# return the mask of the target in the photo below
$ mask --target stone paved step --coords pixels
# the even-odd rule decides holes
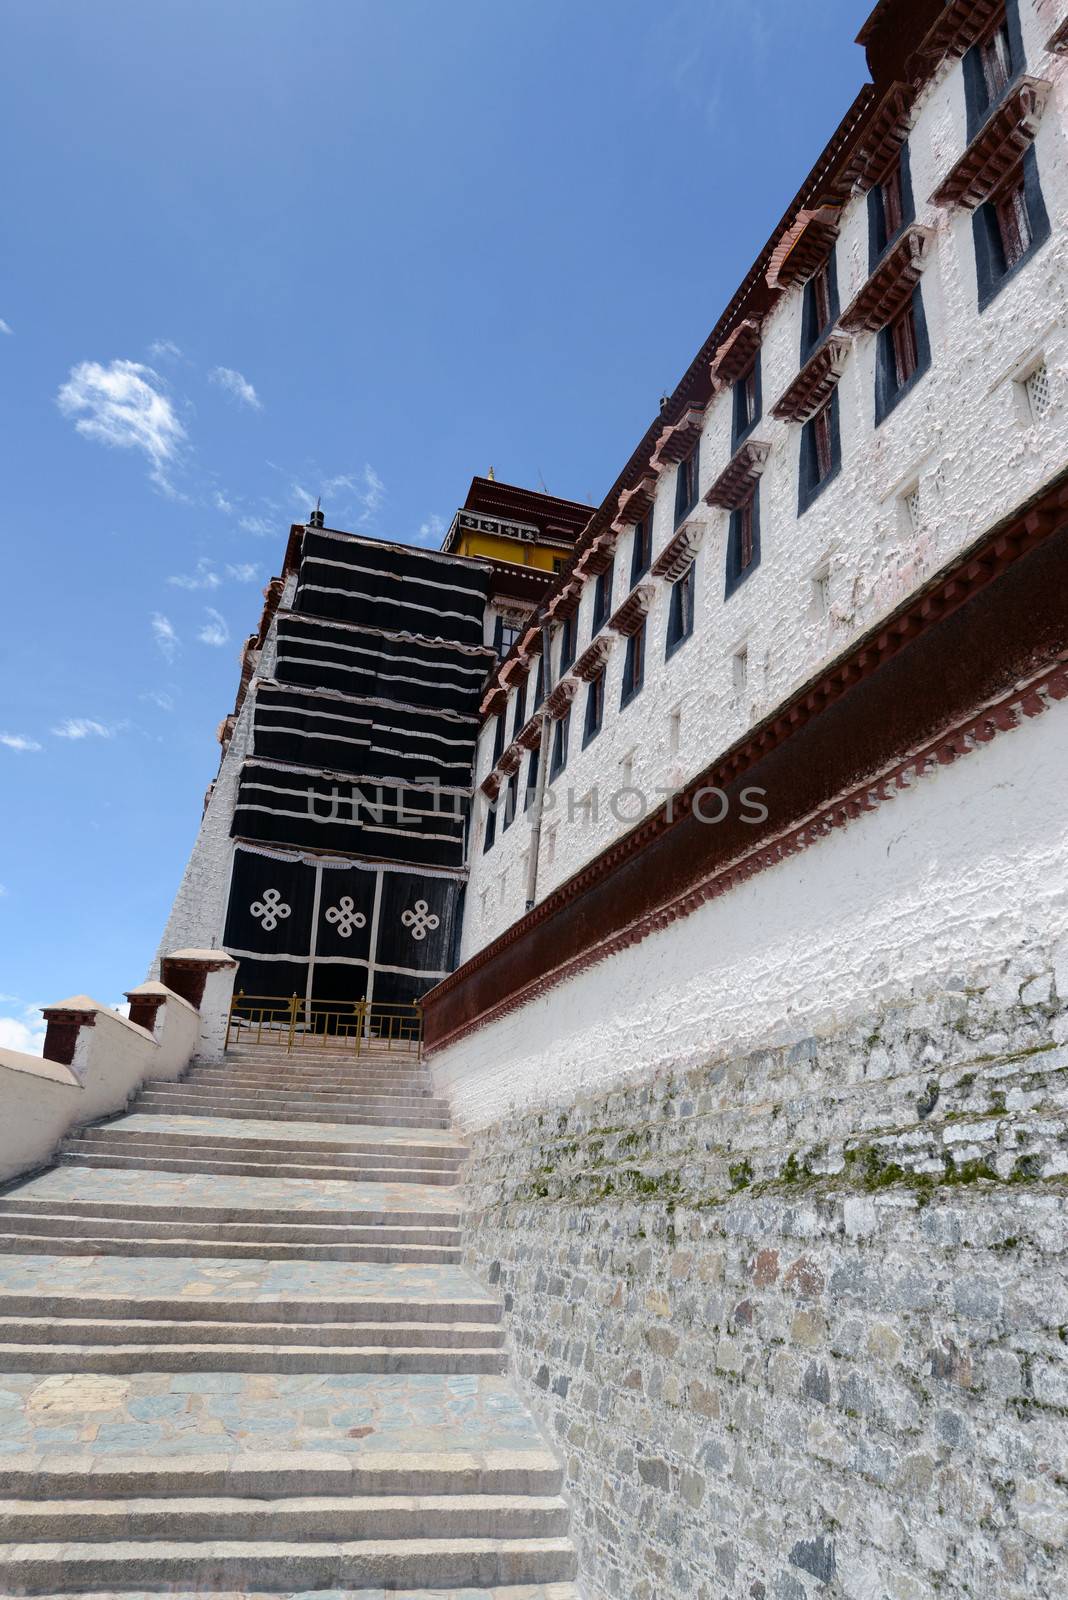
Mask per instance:
[[[474,1588],[466,1585],[462,1588],[405,1590],[359,1589],[305,1590],[300,1596],[288,1595],[284,1600],[582,1600],[578,1590],[572,1583],[496,1586],[492,1589]],[[238,1591],[201,1588],[194,1592],[167,1588],[166,1600],[281,1600],[277,1593],[269,1596],[244,1589]],[[160,1591],[123,1590],[123,1600],[165,1600]],[[78,1600],[119,1600],[117,1591],[103,1592],[83,1592]],[[68,1593],[40,1596],[38,1600],[73,1600]]]
[[[268,1170],[278,1177],[298,1179],[320,1179],[373,1181],[452,1185],[457,1181],[454,1173],[437,1169],[366,1165],[336,1166],[296,1161],[257,1161],[253,1159],[231,1159],[203,1156],[186,1159],[158,1149],[154,1154],[120,1154],[110,1146],[101,1151],[63,1150],[58,1157],[60,1161],[88,1168],[108,1168],[233,1176],[256,1176]]]
[[[341,1102],[352,1099],[363,1099],[396,1103],[409,1101],[422,1106],[429,1100],[436,1106],[447,1108],[447,1101],[433,1095],[428,1086],[422,1085],[416,1088],[383,1080],[350,1084],[326,1080],[272,1079],[261,1083],[221,1074],[210,1077],[191,1073],[185,1078],[170,1084],[156,1084],[146,1087],[144,1094],[194,1091],[200,1093],[244,1094],[257,1100],[267,1101],[291,1097],[310,1097]]]
[[[259,1106],[253,1100],[224,1097],[200,1097],[192,1095],[141,1094],[136,1103],[138,1111],[178,1112],[186,1115],[216,1117],[236,1116],[246,1118],[254,1115],[256,1120],[285,1122],[302,1121],[321,1123],[327,1115],[335,1126],[402,1126],[414,1129],[446,1129],[449,1125],[448,1117],[429,1106],[427,1110],[408,1109],[390,1102],[379,1109],[364,1100],[350,1107],[342,1105],[318,1105],[313,1099],[303,1103],[290,1100]]]
[[[222,1317],[239,1321],[313,1323],[353,1321],[499,1322],[501,1304],[460,1266],[423,1264],[386,1265],[308,1261],[156,1258],[149,1273],[140,1260],[116,1256],[56,1256],[41,1253],[0,1256],[0,1316],[88,1316],[212,1320]]]
[[[112,1584],[260,1585],[275,1589],[348,1586],[378,1584],[392,1590],[402,1585],[496,1584],[566,1580],[575,1576],[575,1554],[569,1539],[466,1539],[462,1538],[288,1543],[281,1541],[150,1542],[15,1544],[0,1555],[0,1579],[22,1594],[39,1594],[61,1586],[75,1593]]]
[[[305,1347],[291,1343],[276,1347],[264,1345],[153,1344],[148,1348],[140,1342],[113,1344],[7,1344],[0,1348],[3,1363],[9,1372],[139,1374],[149,1365],[153,1372],[171,1374],[203,1371],[252,1373],[469,1374],[500,1374],[506,1370],[506,1353],[498,1348],[379,1345],[324,1347],[318,1344]]]
[[[198,1342],[220,1348],[228,1344],[286,1346],[357,1346],[362,1345],[449,1348],[500,1348],[505,1334],[500,1324],[451,1322],[425,1323],[398,1321],[309,1323],[159,1320],[137,1317],[120,1320],[84,1317],[42,1318],[27,1316],[0,1317],[0,1368],[7,1358],[6,1347],[13,1343],[74,1343],[79,1345],[133,1343],[145,1346]]]
[[[465,1159],[469,1150],[447,1130],[426,1129],[414,1133],[406,1126],[372,1125],[361,1132],[359,1125],[340,1131],[332,1122],[285,1124],[265,1130],[261,1120],[246,1118],[206,1118],[177,1114],[151,1114],[131,1113],[108,1123],[86,1130],[85,1137],[136,1137],[185,1146],[226,1143],[233,1147],[276,1151],[327,1152],[354,1152],[379,1155],[400,1154],[408,1158],[419,1156],[456,1162]]]
[[[103,1236],[151,1241],[179,1240],[207,1242],[218,1247],[216,1253],[225,1254],[228,1243],[261,1245],[271,1254],[275,1246],[293,1244],[439,1245],[457,1248],[461,1240],[460,1228],[438,1225],[432,1214],[422,1214],[417,1222],[324,1220],[313,1222],[197,1220],[194,1207],[191,1216],[163,1220],[149,1217],[118,1213],[102,1205],[88,1214],[72,1203],[39,1203],[35,1206],[0,1199],[0,1230],[38,1236],[69,1235],[91,1238]]]
[[[0,1202],[11,1214],[32,1214],[36,1209],[57,1205],[71,1215],[112,1215],[120,1217],[232,1223],[261,1222],[392,1224],[458,1226],[458,1194],[432,1187],[394,1183],[292,1179],[271,1176],[237,1177],[205,1175],[187,1176],[163,1171],[133,1173],[120,1170],[83,1171],[63,1165],[7,1191]]]
[[[328,1090],[352,1085],[356,1090],[366,1087],[377,1092],[419,1095],[433,1093],[433,1079],[429,1073],[402,1075],[386,1071],[341,1071],[328,1073],[323,1070],[296,1072],[262,1071],[202,1067],[191,1069],[179,1082],[186,1083],[245,1086],[270,1090],[292,1086],[303,1088]]]
[[[215,1241],[208,1239],[137,1237],[132,1231],[118,1237],[103,1224],[91,1228],[83,1224],[83,1232],[0,1230],[0,1253],[21,1253],[44,1249],[59,1255],[112,1255],[148,1258],[164,1257],[299,1260],[399,1263],[429,1262],[440,1263],[460,1262],[461,1254],[458,1246],[413,1243],[365,1242],[320,1243],[242,1242],[225,1236]]]
[[[72,1541],[159,1540],[341,1540],[436,1538],[553,1538],[567,1531],[568,1509],[560,1496],[491,1495],[385,1496],[311,1496],[264,1500],[234,1497],[165,1498],[161,1497],[39,1501],[0,1500],[0,1541],[21,1542],[48,1540]]]

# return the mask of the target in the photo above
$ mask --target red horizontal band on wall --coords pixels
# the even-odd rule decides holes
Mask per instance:
[[[966,753],[1068,691],[1063,665],[1068,653],[1068,472],[1049,489],[993,530],[778,712],[704,770],[674,801],[671,821],[665,804],[615,842],[423,998],[427,1046],[439,1048],[519,1007],[585,968],[697,909],[702,903],[890,798],[917,773]],[[693,796],[710,786],[722,789],[733,803],[726,819],[716,827],[702,825],[693,815]],[[769,815],[758,827],[741,822],[738,796],[744,787],[763,787]]]

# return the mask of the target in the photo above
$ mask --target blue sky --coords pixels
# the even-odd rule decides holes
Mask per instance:
[[[0,1043],[28,1048],[34,1007],[82,991],[110,1003],[145,975],[198,824],[202,797],[218,763],[214,729],[233,704],[240,644],[259,618],[261,586],[279,568],[289,525],[322,493],[329,525],[435,544],[476,471],[593,502],[602,496],[719,313],[866,74],[853,38],[869,4],[768,0],[338,0],[6,0],[0,71],[0,135],[8,152],[0,281],[0,517],[5,563],[0,653]]]

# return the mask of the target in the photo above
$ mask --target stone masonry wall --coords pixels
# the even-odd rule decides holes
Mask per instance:
[[[946,979],[926,994],[819,1037],[625,1085],[614,1091],[505,1120],[472,1136],[466,1260],[505,1295],[519,1380],[566,1462],[588,1600],[719,1600],[737,1596],[757,1600],[1054,1600],[1068,1594],[1068,1283],[1064,1274],[1068,1187],[1068,949],[1054,958],[1031,950],[978,977]]]

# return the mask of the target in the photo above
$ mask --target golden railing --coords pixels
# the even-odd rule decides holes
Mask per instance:
[[[329,1001],[309,1000],[294,994],[288,998],[251,996],[238,990],[231,999],[225,1047],[275,1047],[288,1052],[347,1049],[357,1054],[397,1051],[422,1055],[422,1007],[417,1004],[398,1004],[370,1001]]]

